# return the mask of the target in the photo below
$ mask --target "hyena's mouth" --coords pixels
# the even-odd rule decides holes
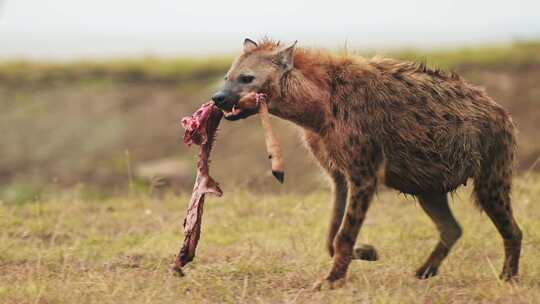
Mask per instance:
[[[258,113],[258,108],[252,109],[247,109],[243,110],[239,109],[235,106],[231,111],[228,111],[222,110],[224,114],[224,118],[230,121],[233,121],[246,118],[255,114]]]
[[[261,93],[252,92],[245,95],[234,105],[230,111],[222,109],[225,119],[232,121],[240,119],[246,118],[257,113],[258,113],[259,107],[260,102],[264,101],[266,95]]]

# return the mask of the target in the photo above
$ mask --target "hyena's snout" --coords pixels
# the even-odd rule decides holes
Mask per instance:
[[[217,107],[223,110],[230,111],[232,110],[235,105],[237,105],[239,98],[239,96],[228,90],[221,90],[211,96],[213,97],[211,97]]]

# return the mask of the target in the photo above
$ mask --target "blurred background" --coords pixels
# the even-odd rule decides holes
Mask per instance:
[[[507,1],[292,1],[278,0],[262,3],[251,1],[96,0],[92,1],[60,0],[0,0],[0,200],[19,202],[32,201],[53,193],[69,191],[83,196],[103,196],[130,193],[151,193],[158,196],[167,191],[178,192],[190,191],[194,176],[197,148],[187,148],[181,142],[182,130],[179,123],[181,117],[192,113],[218,85],[245,37],[256,39],[266,36],[286,42],[298,40],[300,46],[323,48],[335,52],[354,52],[364,56],[380,54],[411,60],[426,61],[429,65],[457,71],[470,81],[486,88],[489,94],[510,110],[519,128],[518,168],[523,172],[540,168],[534,165],[540,155],[540,4],[537,0]],[[214,152],[211,170],[226,192],[236,189],[248,189],[254,192],[307,192],[326,187],[323,176],[304,148],[296,128],[283,121],[273,120],[283,146],[286,165],[286,184],[280,187],[271,177],[259,121],[256,117],[235,123],[223,122]]]

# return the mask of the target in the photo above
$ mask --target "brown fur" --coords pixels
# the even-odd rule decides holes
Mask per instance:
[[[252,43],[234,64],[228,74],[231,78],[243,71],[253,71],[261,79],[258,84],[236,90],[259,90],[271,96],[270,113],[291,121],[303,128],[306,142],[315,157],[332,178],[334,186],[334,205],[328,240],[328,250],[333,259],[333,267],[321,283],[331,284],[345,277],[350,260],[363,254],[353,250],[356,238],[378,184],[382,182],[392,188],[418,197],[422,207],[433,220],[441,234],[441,240],[428,260],[417,272],[418,278],[425,278],[436,274],[439,266],[461,234],[461,230],[448,207],[447,194],[466,182],[470,178],[474,179],[475,193],[478,204],[490,217],[503,237],[506,256],[502,276],[507,279],[517,275],[521,240],[521,232],[513,217],[510,202],[510,192],[515,145],[514,126],[508,113],[482,90],[470,84],[457,75],[431,69],[421,64],[379,57],[367,59],[357,56],[335,56],[328,53],[300,48],[285,50],[271,40],[264,40],[257,45]],[[283,70],[276,68],[288,62],[293,65]]]

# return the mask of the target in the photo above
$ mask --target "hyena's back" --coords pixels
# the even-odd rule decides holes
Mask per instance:
[[[468,178],[481,176],[482,171],[496,169],[507,171],[511,170],[515,142],[513,125],[507,112],[486,95],[483,90],[469,84],[456,75],[430,70],[424,66],[385,59],[371,63],[382,72],[370,84],[378,87],[377,96],[369,96],[363,105],[359,105],[362,113],[362,129],[371,135],[380,145],[384,154],[385,164],[385,184],[406,193],[415,194],[430,192],[449,192],[466,183]],[[491,164],[490,157],[495,154],[499,155],[497,164]]]

